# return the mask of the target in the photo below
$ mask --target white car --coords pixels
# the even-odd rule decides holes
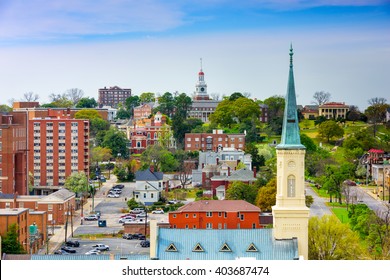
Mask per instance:
[[[118,222],[121,223],[126,223],[134,221],[134,218],[128,217],[124,218],[120,218]]]
[[[119,194],[117,194],[110,193],[106,196],[108,197],[113,198],[119,198]]]
[[[142,213],[138,214],[137,213],[136,218],[144,218],[148,215],[144,212]]]
[[[152,214],[164,214],[164,211],[161,209],[157,210],[152,211]]]
[[[96,249],[94,250],[103,251],[107,251],[109,250],[109,246],[108,246],[104,244],[98,244],[91,246]]]
[[[96,249],[92,249],[94,250],[91,250],[84,254],[87,255],[100,255],[100,251]]]

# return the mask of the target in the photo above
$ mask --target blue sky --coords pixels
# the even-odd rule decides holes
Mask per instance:
[[[273,95],[284,95],[286,91],[289,58],[288,52],[291,41],[294,48],[294,69],[298,104],[311,104],[314,92],[323,90],[331,93],[333,101],[343,101],[350,105],[357,105],[362,111],[366,108],[368,99],[375,96],[386,97],[390,103],[390,0],[253,0],[241,1],[219,0],[204,1],[156,0],[56,0],[0,0],[0,77],[2,84],[0,103],[7,103],[11,98],[20,99],[25,92],[32,91],[40,95],[40,102],[47,102],[49,93],[62,93],[67,89],[76,87],[84,90],[85,95],[97,98],[97,88],[115,85],[126,88],[132,88],[134,95],[148,91],[159,93],[179,91],[190,95],[194,91],[201,56],[209,93],[228,95],[236,91],[251,93],[252,97],[262,100]]]

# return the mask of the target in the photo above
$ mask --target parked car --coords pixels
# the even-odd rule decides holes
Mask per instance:
[[[60,248],[62,249],[61,250],[66,252],[69,253],[76,253],[76,250],[70,247],[64,246]]]
[[[114,198],[119,198],[119,194],[113,193],[109,193],[107,196],[107,197]]]
[[[100,251],[95,249],[94,249],[92,250],[91,250],[85,253],[85,255],[100,255]]]
[[[143,247],[150,247],[150,241],[148,240],[142,240],[140,244],[142,248]]]
[[[124,239],[128,239],[129,240],[133,239],[133,234],[127,233],[123,234],[122,237]]]
[[[144,212],[141,213],[136,215],[136,218],[144,218],[148,215]]]
[[[84,218],[84,220],[89,221],[98,220],[99,219],[98,215],[94,214],[90,215],[89,215]]]
[[[140,233],[137,233],[133,234],[133,239],[144,240],[146,239],[145,235],[144,235]]]
[[[124,187],[124,185],[122,184],[118,184],[113,187],[114,188],[118,188],[123,189]]]
[[[79,247],[80,245],[81,244],[77,241],[74,241],[70,240],[66,242],[65,245],[69,247]]]
[[[161,209],[157,209],[153,211],[152,210],[152,214],[164,214],[164,211]]]
[[[120,223],[124,223],[133,222],[134,220],[134,218],[130,217],[127,217],[119,219],[118,223],[119,222]]]
[[[135,208],[131,210],[130,213],[135,214],[139,214],[144,212],[144,209],[142,208]]]
[[[109,250],[109,246],[108,246],[104,244],[98,244],[91,246],[97,250],[102,251],[107,251]]]
[[[54,252],[54,254],[63,255],[67,255],[70,253],[65,252],[67,251],[62,250],[58,250]]]
[[[129,217],[136,218],[136,214],[133,214],[130,213],[123,215],[119,218],[125,218]]]

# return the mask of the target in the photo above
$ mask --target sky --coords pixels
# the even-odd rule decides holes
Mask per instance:
[[[21,100],[25,92],[32,92],[39,95],[41,104],[48,102],[50,93],[60,94],[71,88],[83,89],[85,96],[97,98],[99,88],[116,86],[132,89],[133,94],[138,95],[145,91],[160,94],[176,91],[190,95],[195,91],[201,57],[209,94],[229,95],[235,92],[250,93],[252,98],[263,100],[273,95],[286,95],[289,64],[289,49],[291,43],[294,49],[294,70],[297,104],[308,105],[314,103],[313,94],[318,91],[330,92],[332,101],[358,106],[362,112],[369,105],[367,101],[372,97],[384,97],[390,103],[390,0],[211,0],[207,1],[177,0],[0,0],[0,104],[10,105],[10,100]]]

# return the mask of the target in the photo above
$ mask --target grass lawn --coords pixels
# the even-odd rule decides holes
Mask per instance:
[[[337,217],[341,222],[347,224],[349,223],[348,212],[346,207],[333,207],[335,208],[330,208],[331,210]]]

